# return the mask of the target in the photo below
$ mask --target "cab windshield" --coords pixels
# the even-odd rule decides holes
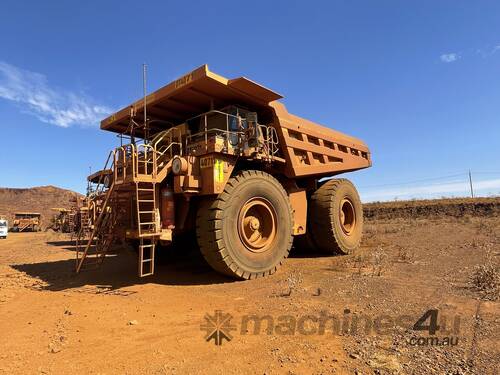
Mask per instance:
[[[0,228],[7,227],[7,222],[5,221],[0,221]]]

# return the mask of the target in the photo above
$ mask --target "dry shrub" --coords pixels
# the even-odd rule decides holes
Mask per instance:
[[[353,265],[357,270],[357,272],[360,276],[361,274],[366,262],[366,257],[362,254],[357,254],[353,259]]]
[[[345,272],[348,267],[349,267],[348,261],[349,260],[344,257],[334,257],[331,264],[330,270],[338,272]]]
[[[475,266],[470,277],[470,282],[473,288],[480,293],[482,298],[495,301],[499,299],[500,295],[500,267],[496,264],[495,264],[490,252],[489,252],[486,257],[485,263]]]
[[[277,293],[280,297],[289,297],[294,291],[294,293],[302,289],[301,287],[303,280],[302,273],[299,271],[293,270],[286,279],[280,281],[279,286],[281,292]]]
[[[290,290],[297,289],[302,285],[303,281],[302,273],[299,271],[292,271],[286,280],[288,286]]]
[[[378,247],[374,253],[372,255],[372,275],[375,276],[381,276],[384,270],[385,265],[387,256],[384,250],[380,247]]]
[[[484,218],[480,218],[475,225],[477,234],[482,234],[490,237],[494,237],[496,236],[496,232],[495,223],[491,221]]]
[[[397,259],[399,262],[406,263],[413,263],[415,255],[414,252],[409,251],[407,248],[398,246],[398,252]]]
[[[385,225],[383,229],[384,230],[384,234],[392,234],[399,233],[405,229],[404,226],[404,224],[394,222],[388,225]]]
[[[465,215],[461,217],[461,221],[459,217],[459,220],[457,220],[464,224],[470,224],[472,223],[472,219],[470,215]]]
[[[378,229],[376,225],[374,224],[365,224],[363,229],[363,235],[365,239],[370,238],[371,238],[377,235]]]

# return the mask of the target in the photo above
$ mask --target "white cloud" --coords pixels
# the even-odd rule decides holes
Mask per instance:
[[[460,196],[467,196],[470,191],[469,182],[464,179],[464,181],[460,181],[416,186],[374,190],[361,192],[362,200],[367,202],[372,201],[392,200],[396,198],[401,199],[426,198],[435,198],[443,196],[449,196],[453,195]],[[473,181],[473,188],[476,195],[488,195],[500,193],[500,179],[490,179],[492,180]]]
[[[113,110],[106,106],[95,103],[93,99],[82,93],[77,93],[65,90],[51,88],[48,84],[47,78],[42,74],[22,69],[4,62],[0,61],[0,98],[18,103],[25,111],[35,116],[40,120],[44,122],[67,128],[74,125],[87,126],[93,126],[99,123],[100,120],[110,114]]]
[[[448,54],[443,54],[440,56],[440,60],[445,63],[450,63],[454,62],[460,58],[460,55],[456,53],[446,53]]]

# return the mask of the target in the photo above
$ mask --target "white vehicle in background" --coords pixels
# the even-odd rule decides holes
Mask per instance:
[[[7,238],[8,228],[8,221],[4,219],[0,219],[0,238]]]

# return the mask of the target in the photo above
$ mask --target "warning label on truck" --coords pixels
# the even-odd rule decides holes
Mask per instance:
[[[216,183],[223,183],[224,179],[224,162],[221,160],[217,160],[216,158],[214,166],[214,179]]]

